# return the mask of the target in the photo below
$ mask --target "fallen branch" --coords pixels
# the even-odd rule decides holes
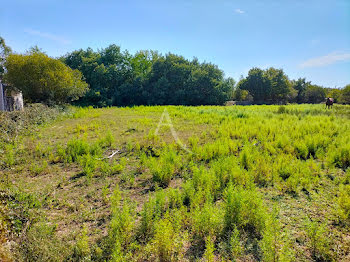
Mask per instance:
[[[112,154],[106,157],[100,158],[97,160],[110,159],[115,155],[119,153],[121,153],[121,151],[119,150],[114,150],[116,151],[112,151]]]

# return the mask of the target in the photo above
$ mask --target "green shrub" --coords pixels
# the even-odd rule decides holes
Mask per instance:
[[[215,254],[214,256],[215,247],[213,239],[211,237],[207,237],[206,241],[205,250],[203,257],[205,262],[214,262]]]
[[[81,232],[78,236],[76,240],[76,243],[74,249],[73,257],[73,261],[91,261],[91,251],[89,243],[88,231],[86,226],[84,226]]]
[[[115,140],[115,137],[113,136],[111,131],[108,131],[105,137],[103,137],[97,141],[97,144],[100,146],[98,147],[104,148],[111,147]]]
[[[201,191],[203,192],[205,197],[206,197],[205,201],[214,201],[218,197],[218,193],[220,188],[220,181],[219,181],[217,176],[216,175],[212,170],[208,170],[201,166],[200,168],[194,167],[192,169],[193,176],[192,179],[192,184],[194,188],[194,190],[198,192]]]
[[[15,146],[11,144],[5,144],[4,149],[3,161],[0,162],[4,167],[12,167],[15,163]],[[1,163],[2,162],[4,163]]]
[[[36,176],[39,175],[44,174],[48,167],[48,165],[47,161],[42,161],[41,163],[37,163],[37,162],[31,164],[29,168],[30,171],[32,176]]]
[[[240,236],[239,231],[235,226],[232,231],[231,236],[229,240],[230,254],[233,260],[233,261],[237,258],[241,256],[243,252],[243,247],[240,241]]]
[[[261,234],[264,228],[265,224],[266,211],[263,207],[263,203],[261,198],[257,191],[253,189],[245,189],[240,186],[236,187],[232,186],[229,186],[226,192],[225,199],[225,231],[232,231],[235,227],[240,228],[244,228],[253,231],[254,233]]]
[[[341,185],[339,193],[338,202],[339,207],[340,209],[339,214],[341,219],[345,221],[350,221],[350,185]]]
[[[349,185],[350,183],[350,168],[347,168],[344,178],[342,179],[342,183],[345,185]]]
[[[153,177],[153,181],[158,184],[162,187],[166,188],[177,171],[178,173],[180,169],[182,161],[179,155],[178,155],[172,150],[164,150],[166,151],[162,152],[159,158],[151,157],[146,160],[146,164],[148,167]]]
[[[111,197],[111,203],[112,217],[110,222],[109,233],[109,239],[111,247],[112,253],[112,261],[125,261],[126,257],[131,256],[130,252],[129,254],[130,245],[133,241],[134,219],[132,211],[132,208],[129,203],[125,201],[122,203],[121,199],[121,195],[118,185],[114,191]]]
[[[344,170],[350,167],[350,144],[345,144],[338,148],[334,149],[333,153],[331,155],[331,163],[335,165],[336,167],[343,168]]]
[[[169,201],[169,207],[170,209],[174,209],[176,208],[178,209],[182,207],[183,205],[183,198],[182,191],[179,190],[181,189],[175,188],[177,189],[170,188],[168,192],[167,193]]]
[[[309,151],[308,147],[305,143],[304,141],[297,141],[294,146],[295,146],[296,153],[297,157],[305,160],[307,159],[309,155]]]
[[[276,211],[274,211],[272,215],[268,218],[266,222],[266,226],[262,234],[262,238],[259,243],[262,253],[262,260],[268,262],[272,261],[276,262],[281,261],[281,262],[294,261],[294,254],[289,240],[289,236],[285,233],[280,222],[278,220],[276,216]]]
[[[153,237],[148,245],[150,248],[152,255],[155,259],[150,260],[157,261],[182,261],[183,255],[181,251],[184,243],[187,237],[183,234],[180,234],[180,225],[178,219],[182,219],[176,214],[169,214],[167,213],[163,219],[158,220],[155,224],[155,232]]]
[[[162,218],[162,217],[168,209],[168,205],[167,200],[165,194],[165,192],[161,191],[156,192],[156,193],[154,197],[152,197],[145,203],[141,212],[141,221],[140,226],[138,232],[138,234],[142,240],[143,241],[147,241],[153,236],[154,232],[154,225],[158,220]]]
[[[313,258],[317,261],[334,261],[333,254],[331,248],[331,244],[329,236],[329,232],[327,231],[326,224],[321,224],[317,222],[309,220],[308,220],[305,225],[306,229],[306,234],[309,240],[309,246],[311,250]]]
[[[92,155],[88,154],[84,155],[83,154],[80,158],[79,156],[79,163],[83,169],[83,173],[89,178],[91,178],[92,177],[95,170],[97,166],[97,161]]]
[[[249,169],[253,164],[251,151],[247,148],[244,148],[242,152],[240,154],[240,163],[241,167],[247,170],[249,170]]]
[[[204,242],[207,237],[213,238],[218,236],[222,231],[224,224],[224,219],[223,221],[224,216],[223,209],[220,207],[207,202],[202,208],[197,208],[193,213],[193,230],[196,236]]]
[[[90,153],[90,145],[85,141],[78,139],[73,139],[69,141],[68,140],[67,146],[65,150],[66,151],[61,153],[65,154],[60,156],[65,160],[65,161],[69,163],[78,161],[79,157]]]
[[[289,113],[288,112],[288,111],[285,106],[279,106],[277,112],[279,114]]]

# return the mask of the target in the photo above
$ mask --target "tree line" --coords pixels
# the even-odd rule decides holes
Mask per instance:
[[[96,51],[90,48],[77,50],[56,59],[50,57],[36,47],[32,48],[24,54],[12,53],[10,48],[6,46],[4,39],[0,37],[0,78],[16,88],[22,91],[27,102],[41,102],[49,104],[66,103],[72,103],[83,106],[93,105],[97,107],[112,106],[157,105],[222,105],[228,100],[248,101],[259,104],[294,103],[318,103],[323,101],[327,96],[334,97],[337,103],[350,103],[350,84],[343,89],[332,89],[312,84],[304,79],[290,80],[282,69],[269,68],[265,70],[258,68],[252,68],[246,77],[236,83],[234,79],[225,77],[224,72],[212,63],[199,62],[197,58],[190,60],[176,54],[168,53],[164,55],[152,50],[139,51],[132,55],[126,50],[122,51],[118,45],[112,45]]]
[[[122,52],[119,46],[111,45],[109,47],[96,51],[91,49],[74,51],[61,58],[69,67],[80,70],[85,77],[90,89],[84,97],[78,102],[83,105],[112,106],[147,105],[212,105],[223,104],[227,99],[233,87],[234,81],[229,78],[225,78],[223,71],[219,69],[216,65],[209,63],[200,63],[198,59],[188,60],[181,56],[170,53],[163,55],[155,51],[139,51],[132,55],[127,51]]]
[[[237,84],[233,93],[233,99],[238,100],[249,100],[255,103],[260,104],[293,103],[319,103],[325,100],[326,97],[331,97],[335,99],[335,102],[342,103],[350,103],[350,85],[347,85],[344,89],[328,88],[313,84],[304,78],[300,78],[297,80],[289,80],[288,76],[284,73],[282,69],[276,69],[271,67],[265,70],[258,68],[253,68],[248,72],[248,76],[246,78],[242,78]]]

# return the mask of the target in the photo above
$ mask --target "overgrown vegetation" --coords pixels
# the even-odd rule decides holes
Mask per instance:
[[[73,70],[60,61],[49,57],[44,53],[34,48],[23,54],[9,54],[6,58],[4,65],[6,69],[6,73],[4,75],[4,80],[13,87],[22,91],[24,98],[27,102],[36,103],[57,104],[68,103],[84,95],[87,90],[88,85],[83,81],[81,72],[77,70]]]
[[[331,110],[325,110],[322,105],[290,105],[286,106],[216,107],[190,107],[172,106],[166,107],[178,136],[186,146],[186,150],[176,143],[169,127],[163,126],[154,134],[165,106],[96,109],[88,108],[78,109],[60,120],[28,134],[21,133],[23,139],[17,139],[15,143],[3,141],[5,150],[2,158],[0,188],[3,207],[0,212],[2,224],[12,235],[5,234],[2,241],[6,243],[13,239],[13,244],[0,252],[10,254],[20,261],[170,261],[331,261],[346,260],[350,254],[349,230],[350,190],[349,152],[350,108],[339,104]]]

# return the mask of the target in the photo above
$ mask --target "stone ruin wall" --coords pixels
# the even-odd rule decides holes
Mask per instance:
[[[0,81],[0,111],[10,111],[23,110],[23,97],[21,92],[17,92],[12,90],[10,91],[5,89],[5,87]]]

